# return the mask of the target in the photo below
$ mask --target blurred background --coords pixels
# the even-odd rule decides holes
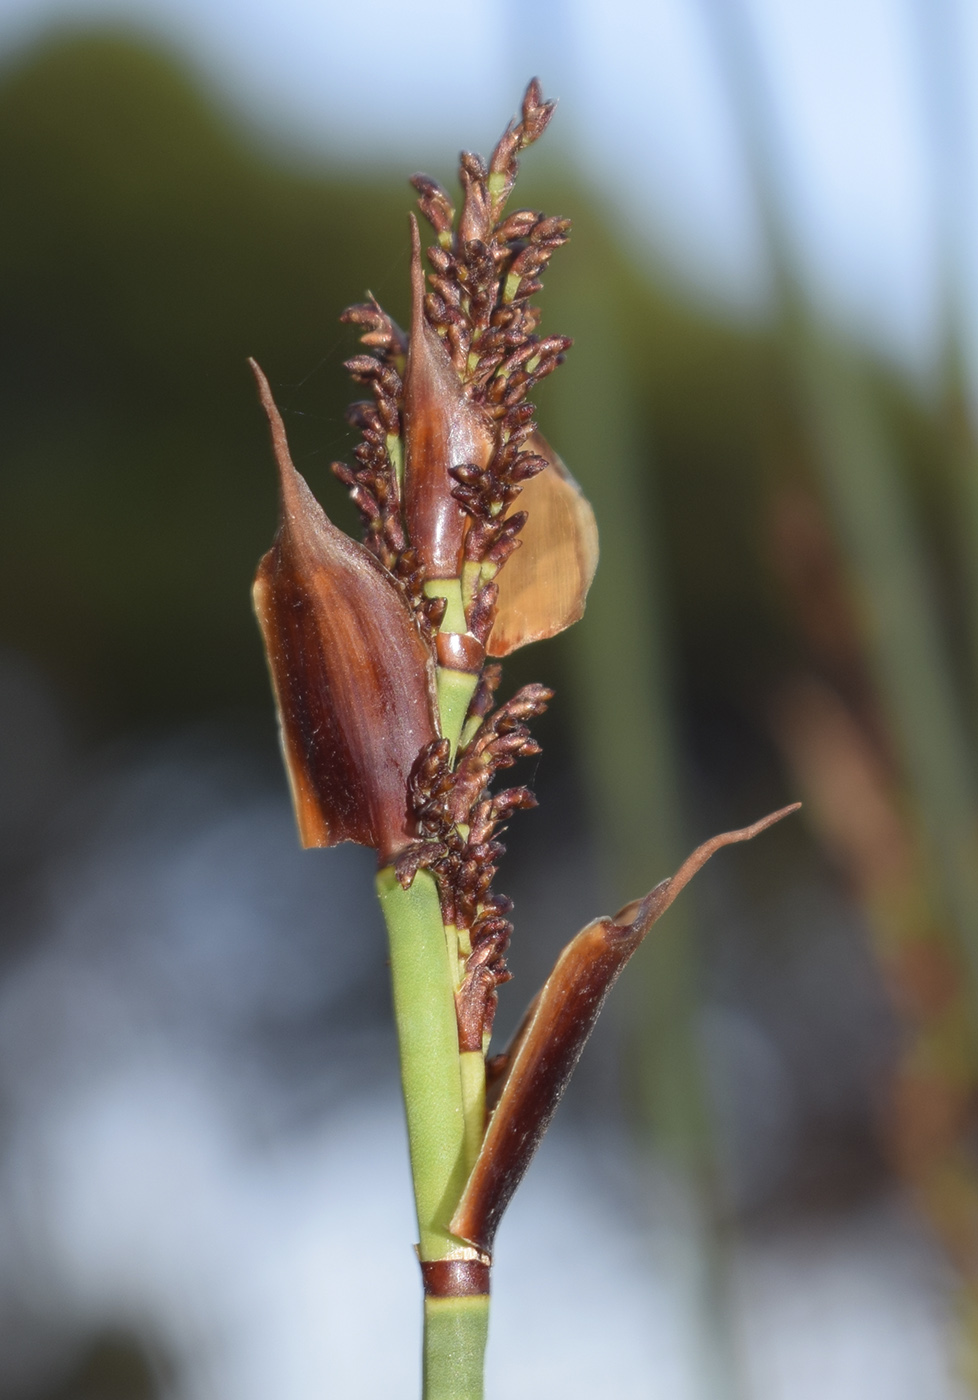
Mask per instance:
[[[722,852],[674,907],[624,978],[499,1238],[489,1398],[616,1396],[617,1400],[953,1400],[978,1392],[978,204],[978,12],[964,0],[472,0],[468,6],[159,0],[0,0],[0,867],[0,1397],[4,1400],[268,1400],[416,1394],[419,1315],[411,1203],[380,925],[367,851],[298,852],[248,586],[277,515],[271,459],[244,357],[262,362],[285,414],[296,462],[337,522],[357,528],[329,462],[352,454],[343,361],[357,344],[337,313],[370,289],[402,323],[407,315],[409,172],[422,167],[449,184],[459,148],[489,151],[534,72],[561,104],[544,144],[526,156],[515,202],[574,217],[575,235],[547,276],[544,328],[577,338],[566,364],[539,392],[539,419],[596,506],[603,559],[583,623],[506,664],[506,687],[541,679],[558,691],[532,781],[542,806],[514,822],[499,885],[516,898],[515,979],[500,999],[501,1040],[576,928],[663,879],[694,843],[799,797],[805,810],[752,845]]]

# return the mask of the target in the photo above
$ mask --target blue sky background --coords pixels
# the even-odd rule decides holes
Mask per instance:
[[[553,142],[622,208],[635,246],[666,259],[675,274],[710,295],[747,310],[763,306],[767,283],[763,251],[731,91],[722,17],[746,25],[758,64],[750,88],[761,100],[789,229],[806,276],[825,307],[848,326],[923,372],[934,363],[941,312],[943,256],[956,250],[955,297],[971,342],[978,340],[978,210],[978,7],[963,0],[527,0],[429,0],[422,6],[387,0],[0,0],[0,48],[8,54],[57,22],[124,21],[161,35],[190,57],[252,121],[295,144],[349,162],[447,171],[458,147],[487,148],[533,71],[562,102]]]

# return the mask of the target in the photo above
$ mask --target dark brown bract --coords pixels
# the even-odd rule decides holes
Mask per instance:
[[[283,747],[303,846],[329,846],[349,839],[375,848],[384,864],[411,842],[414,831],[407,800],[407,781],[419,750],[437,735],[433,657],[401,593],[371,553],[333,526],[292,464],[281,420],[261,371],[254,365],[279,467],[283,519],[276,540],[260,564],[253,594],[277,700]]]

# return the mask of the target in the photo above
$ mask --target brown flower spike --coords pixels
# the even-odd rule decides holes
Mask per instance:
[[[343,319],[359,327],[366,350],[346,366],[373,398],[353,405],[349,419],[362,433],[354,467],[333,464],[364,519],[365,546],[357,545],[332,526],[291,464],[283,426],[262,373],[255,367],[279,465],[284,516],[277,540],[259,569],[254,597],[277,697],[282,740],[303,845],[328,845],[348,838],[377,848],[381,866],[397,858],[399,875],[409,883],[419,867],[436,873],[446,921],[465,932],[457,998],[463,1045],[480,1044],[491,1026],[496,987],[505,977],[509,901],[490,890],[502,846],[493,832],[511,813],[535,801],[526,788],[490,793],[496,771],[537,750],[524,721],[544,708],[549,695],[541,686],[529,710],[519,696],[492,711],[498,668],[483,672],[487,654],[504,655],[531,640],[552,636],[581,617],[599,552],[593,512],[562,463],[536,428],[527,392],[559,363],[570,341],[538,336],[539,311],[529,302],[549,257],[567,238],[569,222],[522,210],[507,216],[503,207],[516,177],[518,153],[541,135],[553,112],[534,81],[526,91],[522,115],[504,134],[487,169],[476,155],[462,156],[463,203],[457,220],[446,193],[426,177],[414,176],[420,206],[438,235],[426,283],[418,225],[411,219],[412,320],[407,337],[373,300],[345,311]],[[454,683],[469,711],[450,717],[438,702]],[[426,783],[436,771],[443,799],[439,817]]]

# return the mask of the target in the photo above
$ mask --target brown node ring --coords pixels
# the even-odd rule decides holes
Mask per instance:
[[[485,662],[485,647],[470,633],[439,632],[436,641],[436,653],[438,665],[444,668],[478,675]]]
[[[454,1260],[422,1261],[421,1266],[425,1297],[440,1298],[488,1295],[490,1290],[490,1265],[480,1260]]]

